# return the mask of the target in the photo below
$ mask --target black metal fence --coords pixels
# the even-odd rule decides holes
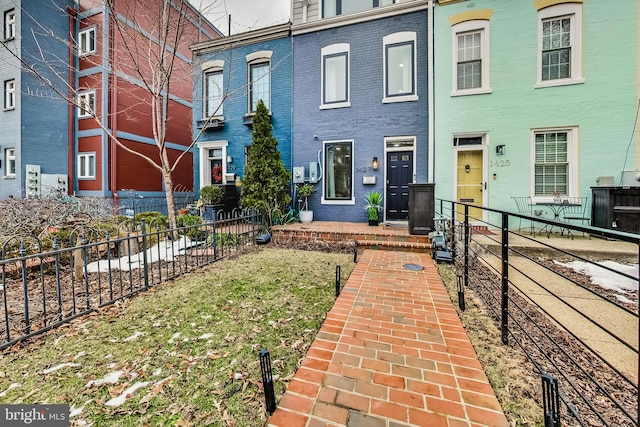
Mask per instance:
[[[545,419],[554,420],[553,424],[591,426],[637,426],[640,410],[638,403],[639,339],[637,266],[640,255],[640,235],[618,232],[491,209],[438,199],[436,203],[436,214],[449,222],[447,246],[452,253],[459,280],[458,291],[470,288],[479,296],[499,325],[504,343],[521,349],[542,377],[541,386],[551,384],[556,385],[560,404],[559,413],[547,413]],[[570,267],[575,262],[582,268],[604,272],[605,285],[595,285]],[[550,388],[546,386],[539,394],[541,400],[545,391],[545,403],[554,403],[548,395]],[[635,266],[635,274],[626,270],[628,265]],[[597,247],[600,252],[595,253],[588,246]],[[601,261],[618,260],[617,264]],[[523,222],[527,227],[519,228]]]
[[[110,237],[108,233],[103,241],[92,242],[82,235],[72,235],[68,242],[53,241],[53,250],[42,253],[42,242],[32,235],[17,235],[3,244],[0,265],[2,273],[0,312],[0,350],[24,339],[51,329],[71,320],[183,274],[203,267],[237,252],[254,243],[263,226],[262,216],[251,210],[237,210],[230,214],[220,213],[211,221],[178,228],[161,230],[158,225],[142,223],[132,231],[127,231],[125,236]]]

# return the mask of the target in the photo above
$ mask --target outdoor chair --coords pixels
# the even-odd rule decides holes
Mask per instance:
[[[515,202],[517,207],[518,214],[523,214],[531,216],[533,215],[533,207],[531,197],[527,196],[523,197],[512,196],[512,198]],[[530,220],[530,231],[533,236],[535,236],[534,222]],[[519,224],[518,232],[520,232],[522,228],[522,218],[519,218],[520,221]]]
[[[589,206],[589,197],[570,197],[565,199],[568,201],[567,206],[562,211],[562,220],[568,223],[574,222],[578,222],[582,225],[590,225],[590,217],[587,213],[587,209]],[[573,240],[573,235],[570,229],[567,229],[567,233]]]

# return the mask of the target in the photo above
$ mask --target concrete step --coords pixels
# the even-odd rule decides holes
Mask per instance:
[[[361,240],[357,240],[359,249],[389,250],[394,251],[401,251],[417,253],[432,253],[432,247],[430,243],[420,242],[397,241],[373,240]]]

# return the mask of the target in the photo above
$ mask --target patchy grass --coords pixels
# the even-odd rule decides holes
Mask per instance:
[[[226,426],[259,426],[266,422],[258,353],[263,347],[270,350],[274,372],[280,379],[275,383],[277,400],[285,390],[285,381],[291,378],[335,299],[335,267],[340,264],[344,281],[354,267],[351,255],[277,249],[267,249],[216,263],[206,270],[157,287],[131,300],[114,305],[54,331],[32,343],[13,347],[0,355],[0,403],[69,403],[79,413],[72,418],[72,424],[92,423],[96,426],[176,426],[199,425]]]
[[[469,289],[465,289],[465,312],[459,311],[456,277],[453,266],[441,264],[438,267],[439,273],[459,314],[480,361],[511,426],[532,426],[539,427],[544,426],[543,412],[539,403],[535,400],[535,396],[541,397],[541,380],[530,375],[533,370],[529,362],[523,354],[515,349],[502,344],[500,332],[495,323],[486,310],[481,300]]]

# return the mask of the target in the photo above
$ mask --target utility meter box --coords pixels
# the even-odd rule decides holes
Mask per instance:
[[[318,171],[317,162],[310,162],[309,165],[309,182],[312,183],[317,183],[318,181]]]
[[[34,165],[28,164],[25,166],[26,170],[26,197],[29,198],[39,197],[41,190],[41,169],[40,165]]]
[[[294,166],[293,169],[293,183],[297,184],[300,183],[304,183],[304,180],[305,170],[304,166]]]

